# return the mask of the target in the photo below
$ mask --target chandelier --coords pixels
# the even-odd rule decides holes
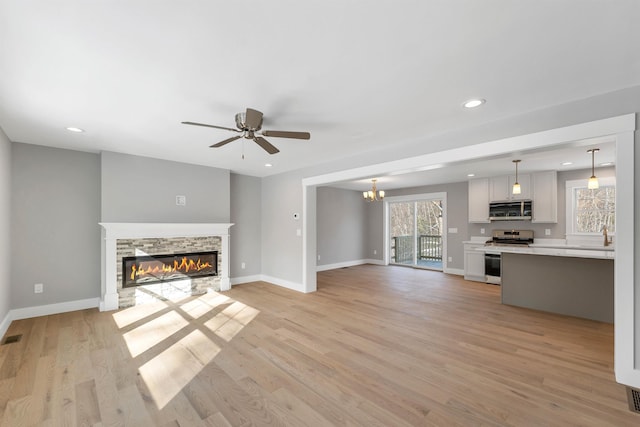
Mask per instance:
[[[363,196],[366,201],[380,201],[384,199],[385,193],[383,190],[377,190],[376,185],[376,179],[372,179],[372,189],[368,191],[363,191]]]

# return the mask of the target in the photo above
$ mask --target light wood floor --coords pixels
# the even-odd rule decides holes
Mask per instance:
[[[639,426],[640,416],[628,410],[624,388],[613,380],[613,325],[500,305],[499,287],[471,282],[437,272],[398,267],[360,266],[318,273],[318,292],[304,295],[261,282],[237,286],[223,294],[211,294],[105,313],[94,309],[12,322],[7,335],[24,334],[20,342],[0,346],[0,425],[5,426],[47,425],[152,426],[244,426],[253,425],[324,426],[390,426],[421,425],[464,426]]]

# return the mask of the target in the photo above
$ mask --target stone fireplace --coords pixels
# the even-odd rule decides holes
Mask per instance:
[[[173,223],[100,223],[103,229],[102,262],[102,287],[100,307],[101,311],[112,310],[136,304],[136,287],[150,289],[154,293],[161,294],[165,291],[176,288],[192,294],[204,293],[209,289],[224,291],[230,289],[229,268],[229,227],[234,224],[205,223],[195,224]]]

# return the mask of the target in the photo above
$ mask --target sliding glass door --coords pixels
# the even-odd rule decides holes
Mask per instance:
[[[444,201],[442,197],[407,201],[390,201],[388,207],[388,222],[390,253],[389,261],[393,264],[407,265],[438,270],[443,270],[443,233]]]

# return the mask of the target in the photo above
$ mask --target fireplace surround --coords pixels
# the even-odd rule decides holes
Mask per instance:
[[[102,230],[102,281],[100,311],[117,310],[121,305],[119,294],[132,288],[122,288],[122,257],[136,255],[145,256],[153,254],[146,253],[147,246],[146,242],[140,243],[139,239],[152,241],[156,240],[162,242],[166,240],[195,241],[196,247],[201,247],[203,242],[208,242],[207,237],[215,237],[218,243],[212,247],[202,247],[202,251],[217,250],[217,274],[214,278],[219,286],[219,290],[224,291],[230,289],[229,268],[229,229],[233,224],[227,223],[100,223]],[[122,248],[123,244],[128,244],[133,238],[135,242],[135,251],[123,252]],[[172,254],[188,252],[192,252],[191,248],[186,251],[182,245],[177,251],[162,250]],[[208,280],[209,277],[190,279],[194,281]]]

